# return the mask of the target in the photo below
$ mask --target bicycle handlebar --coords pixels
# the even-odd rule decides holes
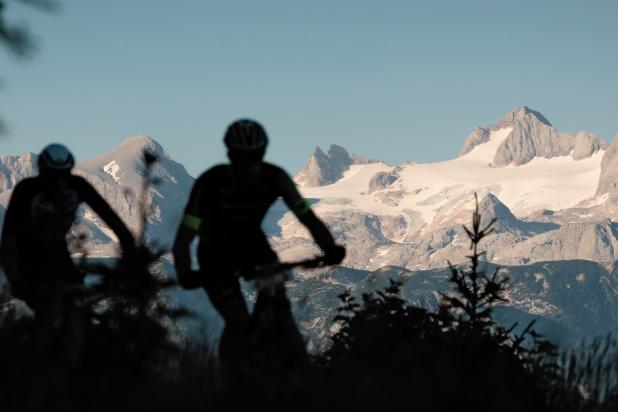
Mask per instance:
[[[260,265],[255,267],[248,273],[242,271],[238,271],[234,274],[238,277],[249,275],[251,276],[246,280],[254,281],[259,279],[263,279],[273,277],[280,273],[288,271],[295,268],[301,267],[309,269],[315,268],[319,268],[327,266],[322,256],[309,259],[292,262],[278,262],[267,265]],[[186,289],[195,289],[203,286],[202,276],[205,275],[199,271],[192,270],[181,275],[182,280],[180,280],[181,286]]]
[[[266,275],[270,275],[293,269],[299,267],[308,268],[320,268],[326,266],[325,262],[323,257],[318,257],[294,262],[278,262],[273,264],[260,266],[256,266],[253,272],[259,274]]]

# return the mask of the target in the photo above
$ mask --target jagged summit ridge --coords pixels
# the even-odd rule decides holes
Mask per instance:
[[[314,187],[327,185],[335,182],[343,177],[343,174],[349,169],[351,165],[373,163],[377,161],[351,154],[344,148],[335,144],[331,144],[325,152],[319,147],[317,147],[303,169],[296,175],[295,180],[300,186],[309,187]]]
[[[488,192],[481,200],[479,204],[479,212],[483,220],[487,221],[481,223],[488,224],[493,219],[495,219],[497,224],[518,222],[518,220],[506,205],[499,200],[495,195],[490,192]]]
[[[95,174],[103,172],[114,179],[118,184],[126,186],[132,186],[139,185],[142,178],[142,158],[145,151],[152,153],[157,157],[159,166],[157,169],[162,170],[170,167],[182,174],[187,174],[183,166],[172,160],[169,155],[163,148],[160,143],[150,137],[142,135],[138,135],[126,139],[109,151],[90,159],[78,163],[78,168],[90,174]]]
[[[467,138],[459,156],[464,156],[491,139],[492,133],[502,129],[510,128],[511,130],[507,137],[499,144],[493,156],[492,165],[496,167],[502,167],[510,165],[518,166],[526,164],[537,157],[550,158],[570,155],[576,160],[584,159],[605,148],[605,143],[596,136],[591,133],[583,131],[574,136],[562,132],[553,126],[549,120],[539,112],[523,106],[504,115],[499,122],[490,126],[480,127],[474,130]]]
[[[0,192],[4,192],[8,190],[12,190],[15,185],[18,181],[35,173],[37,167],[36,165],[38,157],[36,154],[27,152],[16,156],[0,156]]]
[[[138,229],[140,224],[139,208],[134,206],[138,203],[144,175],[143,152],[148,151],[157,156],[157,162],[151,172],[158,182],[147,194],[148,200],[152,205],[149,217],[148,237],[157,240],[160,245],[169,245],[181,214],[179,205],[184,205],[192,184],[193,179],[181,164],[173,160],[156,140],[147,136],[134,136],[128,138],[107,152],[88,160],[78,163],[76,173],[81,174],[101,193],[109,200],[111,205],[125,220],[132,229]],[[93,222],[100,224],[96,218],[92,218]]]
[[[514,110],[504,115],[497,124],[494,125],[495,128],[501,128],[513,126],[514,123],[519,120],[525,119],[529,116],[536,118],[540,122],[548,126],[553,126],[551,122],[544,116],[540,112],[533,110],[526,106],[520,106]]]
[[[121,152],[129,152],[133,154],[140,154],[144,150],[148,150],[159,157],[170,157],[158,141],[148,136],[144,135],[130,136],[112,150],[114,151]]]
[[[608,193],[614,195],[618,194],[618,134],[616,134],[612,143],[608,146],[601,163],[601,173],[597,189],[597,195],[600,196]]]

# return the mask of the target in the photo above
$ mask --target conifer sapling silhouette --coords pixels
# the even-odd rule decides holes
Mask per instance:
[[[489,277],[480,267],[481,263],[480,259],[484,253],[479,251],[479,243],[494,231],[492,227],[496,221],[495,217],[481,228],[482,219],[480,214],[477,195],[475,192],[475,208],[473,215],[471,228],[463,227],[470,240],[471,254],[467,256],[471,265],[467,268],[459,268],[454,266],[449,262],[450,275],[449,280],[454,287],[454,292],[439,292],[444,301],[443,303],[452,315],[457,327],[467,328],[477,332],[482,332],[495,325],[491,316],[492,308],[495,304],[506,301],[504,294],[508,280],[507,276],[501,276],[500,268],[496,268]]]

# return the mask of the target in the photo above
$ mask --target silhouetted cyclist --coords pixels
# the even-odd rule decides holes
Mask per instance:
[[[124,251],[133,250],[135,243],[134,238],[125,225],[108,204],[84,178],[71,174],[75,158],[65,146],[58,144],[50,144],[43,149],[38,158],[39,175],[24,179],[15,186],[5,215],[0,246],[0,259],[9,284],[12,295],[26,302],[34,312],[38,325],[52,323],[60,314],[62,307],[59,301],[67,287],[81,284],[84,278],[71,259],[66,237],[75,219],[78,208],[83,201],[111,228],[118,238]]]
[[[278,259],[261,228],[262,221],[269,208],[280,197],[307,228],[324,253],[324,264],[339,264],[345,256],[345,249],[337,245],[326,226],[314,214],[306,200],[302,198],[290,176],[279,167],[262,161],[268,141],[266,133],[260,124],[252,120],[240,120],[230,124],[224,139],[231,164],[214,166],[199,177],[194,184],[182,222],[179,228],[173,250],[179,281],[188,283],[191,272],[190,244],[195,237],[200,236],[197,255],[201,273],[197,281],[206,291],[213,305],[226,322],[219,346],[219,355],[225,371],[234,376],[242,376],[247,360],[247,343],[250,318],[240,287],[238,273],[250,279],[256,268],[278,264]],[[284,317],[288,316],[290,326],[301,339],[292,317],[282,284],[274,302],[278,307],[277,313]],[[256,307],[260,306],[262,297],[258,295]]]

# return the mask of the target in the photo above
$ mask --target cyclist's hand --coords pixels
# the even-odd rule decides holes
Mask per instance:
[[[195,289],[203,286],[202,277],[199,271],[190,270],[185,272],[178,274],[178,282],[182,288],[187,289]]]
[[[339,245],[333,245],[333,246],[324,251],[324,255],[323,260],[326,265],[336,265],[342,262],[346,255],[346,251],[344,247]]]

